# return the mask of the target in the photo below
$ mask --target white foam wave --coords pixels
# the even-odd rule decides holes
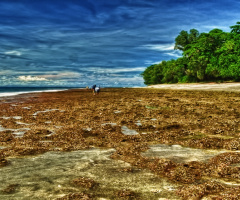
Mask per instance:
[[[0,93],[0,97],[15,96],[20,94],[33,93],[48,92],[55,92],[67,90],[68,89],[61,89],[57,90],[43,90],[29,91],[12,92],[4,92]]]

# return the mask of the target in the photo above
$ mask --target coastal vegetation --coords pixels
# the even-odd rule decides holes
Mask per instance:
[[[146,68],[142,74],[146,85],[168,83],[179,83],[202,82],[207,82],[214,81],[218,82],[229,81],[240,81],[240,22],[237,22],[236,25],[230,26],[231,32],[225,32],[217,28],[212,30],[207,33],[199,33],[199,31],[195,29],[191,29],[189,32],[182,30],[175,39],[175,44],[174,49],[182,51],[182,57],[175,60],[163,61],[161,63],[152,65]]]

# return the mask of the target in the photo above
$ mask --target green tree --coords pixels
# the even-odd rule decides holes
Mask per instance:
[[[184,51],[185,46],[187,46],[187,45],[192,43],[196,41],[199,36],[199,34],[198,30],[194,29],[191,29],[189,34],[187,31],[182,30],[179,35],[175,38],[175,44],[174,49],[177,50],[177,49],[180,50]]]
[[[195,29],[191,29],[189,32],[185,31],[181,31],[179,35],[175,39],[175,45],[174,49],[183,50],[183,57],[174,60],[164,61],[158,64],[150,66],[142,73],[146,84],[168,83],[185,82],[208,81],[230,81],[228,80],[240,81],[240,22],[237,22],[235,26],[230,26],[231,30],[230,32],[224,32],[219,29],[214,29],[206,33],[200,33]]]
[[[231,33],[237,34],[240,34],[240,22],[235,23],[238,25],[230,26],[231,30],[232,28]]]
[[[186,31],[182,30],[178,36],[177,36],[175,40],[175,44],[174,49],[179,50],[184,50],[184,47],[189,43],[188,40],[188,32]]]
[[[149,85],[154,84],[153,80],[152,79],[154,78],[152,78],[154,75],[154,65],[150,65],[152,66],[147,67],[144,72],[141,73],[141,76],[142,74],[144,80],[144,84]]]
[[[199,31],[195,29],[191,29],[190,32],[189,37],[188,35],[188,40],[190,44],[194,42],[198,39],[199,35]]]

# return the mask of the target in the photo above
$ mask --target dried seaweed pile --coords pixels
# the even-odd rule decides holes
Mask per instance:
[[[180,187],[176,194],[185,199],[207,197],[211,199],[223,199],[228,197],[232,199],[239,199],[239,186],[226,185],[225,182],[234,182],[239,185],[240,169],[238,165],[240,158],[238,150],[240,150],[240,128],[239,124],[240,116],[239,104],[240,98],[239,93],[200,91],[180,91],[153,89],[139,89],[104,89],[99,95],[93,96],[90,90],[83,89],[39,94],[25,98],[21,95],[18,102],[4,102],[0,103],[1,120],[0,145],[6,148],[0,149],[0,166],[6,166],[8,157],[39,154],[49,151],[70,151],[98,147],[115,148],[116,151],[111,158],[125,161],[136,167],[149,169],[160,176],[166,177],[170,180],[179,183]],[[147,150],[151,144],[175,144],[202,149],[225,149],[229,151],[205,162],[176,163],[168,159],[152,158],[144,157],[141,153]],[[122,126],[138,131],[137,135],[122,134]],[[125,195],[131,198],[135,198],[131,191],[118,192],[119,198]],[[64,199],[73,199],[87,194],[70,194]],[[82,184],[81,180],[75,180],[76,184]],[[91,197],[86,195],[86,199]]]

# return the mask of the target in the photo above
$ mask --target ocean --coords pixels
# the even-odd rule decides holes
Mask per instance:
[[[69,88],[71,87],[0,87],[0,97],[10,96],[14,96],[19,94],[28,93],[44,92],[55,91],[60,91],[64,90],[73,89],[73,87]]]

